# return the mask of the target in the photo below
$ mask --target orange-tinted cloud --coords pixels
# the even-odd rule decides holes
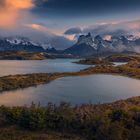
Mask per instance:
[[[111,40],[112,36],[110,35],[106,35],[105,37],[104,35],[104,40],[109,40],[107,41]]]
[[[19,18],[22,18],[19,16],[23,15],[21,13],[21,11],[27,9],[25,10],[32,8],[34,5],[32,1],[33,0],[4,0],[4,1],[0,7],[0,28],[9,28],[15,26],[16,26],[17,23]]]
[[[29,27],[36,30],[43,32],[48,31],[48,28],[45,26],[38,24],[35,23],[31,24],[27,24],[24,26]]]
[[[14,0],[10,1],[12,0],[7,0],[7,5],[11,6],[12,8],[19,9],[26,9],[30,8],[34,6],[32,0]]]
[[[133,29],[139,29],[140,27],[140,21],[139,20],[137,21],[129,22],[127,25],[128,28]]]

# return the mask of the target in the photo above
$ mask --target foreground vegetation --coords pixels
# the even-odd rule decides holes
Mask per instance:
[[[33,103],[31,107],[3,107],[5,106],[0,107],[0,140],[133,140],[140,140],[140,97],[136,97],[125,100],[118,101],[113,103],[105,104],[91,105],[93,104],[85,104],[78,106],[73,107],[66,103],[61,103],[59,106],[49,103],[47,107],[35,106]]]

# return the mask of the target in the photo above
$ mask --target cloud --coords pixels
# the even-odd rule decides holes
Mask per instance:
[[[107,41],[111,40],[112,36],[110,35],[105,35],[103,39],[105,40],[109,40]]]
[[[43,32],[49,31],[49,29],[45,26],[40,24],[34,23],[30,24],[25,24],[26,27],[30,27],[30,28]]]
[[[129,29],[123,25],[125,23],[114,23],[116,24],[112,23],[103,23],[105,24],[100,23],[100,24],[87,27],[88,28],[84,28],[83,32],[86,33],[91,32],[93,36],[100,35],[104,36],[105,35],[117,35],[115,36],[125,35],[130,33]]]
[[[27,10],[33,7],[34,5],[32,0],[4,0],[0,2],[0,28],[8,28],[16,26],[18,22],[19,18],[22,18],[22,12],[23,10]]]
[[[64,34],[67,35],[79,35],[79,33],[86,34],[90,32],[93,36],[100,35],[106,38],[107,39],[111,38],[109,37],[111,36],[115,36],[128,35],[132,35],[139,36],[140,34],[140,20],[135,20],[131,21],[127,21],[117,22],[112,22],[108,23],[106,22],[94,24],[94,25],[83,28],[82,32],[80,29],[80,27],[74,28],[70,28],[66,30]]]
[[[122,22],[123,26],[130,29],[136,29],[140,28],[140,20],[132,20],[134,21],[130,21]],[[120,24],[121,24],[121,23],[120,22]]]
[[[82,33],[82,32],[81,28],[77,27],[73,28],[71,28],[65,31],[64,34],[67,35],[73,35]]]
[[[27,9],[33,7],[34,5],[32,0],[21,0],[23,1],[19,0],[10,1],[12,0],[6,0],[6,4],[12,7],[12,8],[19,9]]]

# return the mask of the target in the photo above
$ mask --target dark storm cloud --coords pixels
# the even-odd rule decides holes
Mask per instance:
[[[65,31],[64,34],[67,35],[71,35],[78,34],[82,33],[81,29],[78,27],[74,27],[76,28],[71,28]]]
[[[56,16],[61,16],[72,15],[74,16],[79,15],[83,16],[89,14],[98,14],[105,12],[109,12],[107,13],[114,11],[114,12],[122,10],[126,10],[135,9],[140,7],[140,0],[41,0],[35,0],[37,7],[38,8],[34,9],[34,12],[40,13],[45,15]]]

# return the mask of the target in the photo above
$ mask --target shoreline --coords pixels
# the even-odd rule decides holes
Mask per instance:
[[[8,91],[13,90],[21,89],[26,88],[43,84],[46,84],[56,79],[64,77],[79,76],[85,76],[97,74],[107,74],[125,76],[131,78],[140,79],[140,69],[138,68],[132,68],[126,65],[116,66],[106,66],[102,65],[104,66],[99,66],[91,67],[81,70],[77,72],[67,72],[45,73],[40,73],[24,74],[12,75],[0,77],[0,92]]]

